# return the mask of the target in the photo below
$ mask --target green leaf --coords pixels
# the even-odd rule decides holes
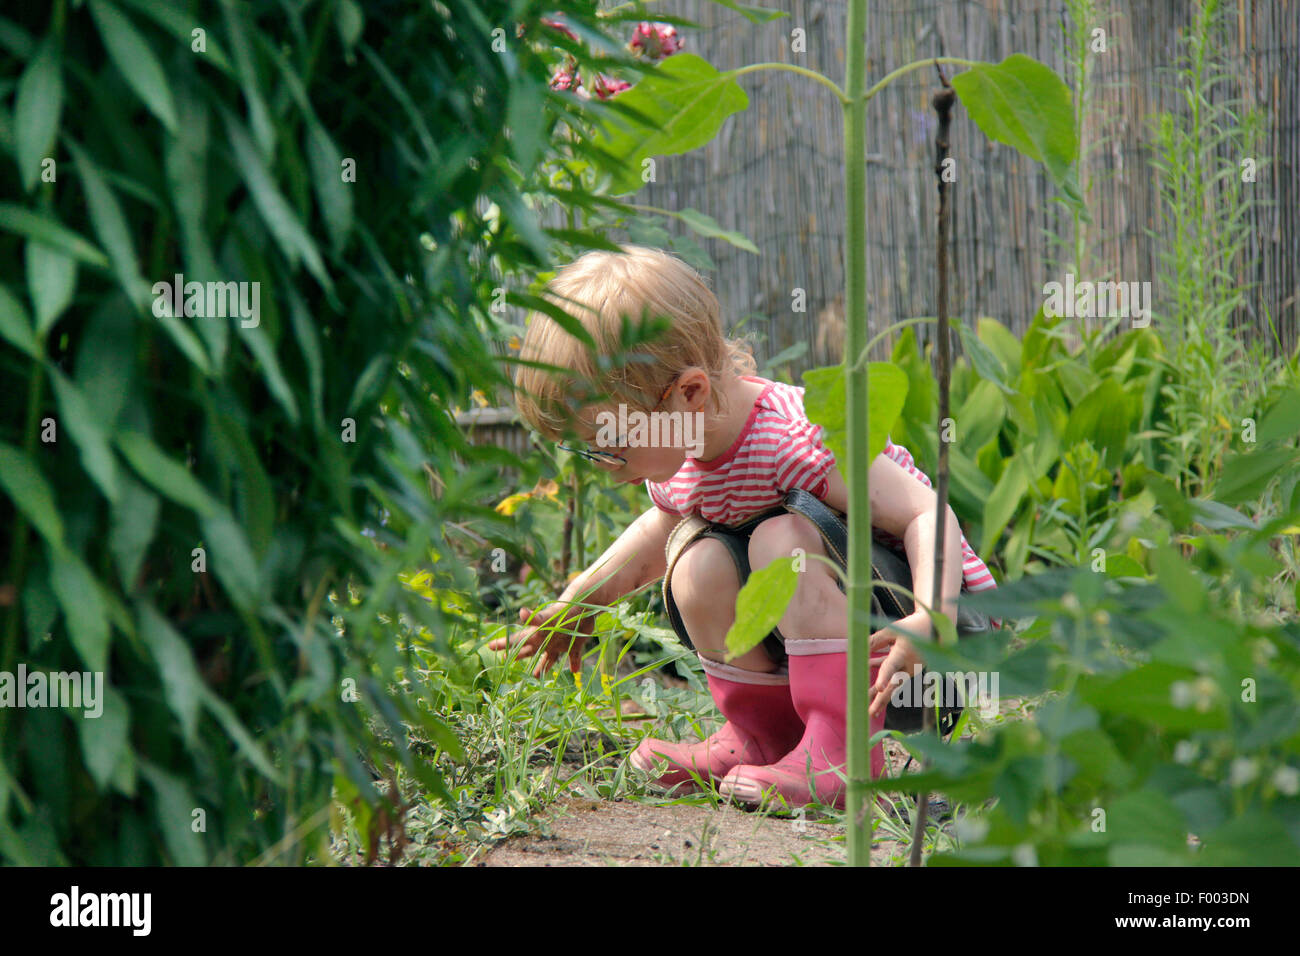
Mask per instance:
[[[102,252],[84,238],[43,214],[38,214],[20,206],[0,202],[0,229],[43,242],[93,266],[106,269],[110,264],[109,260]]]
[[[34,306],[37,335],[44,335],[72,301],[77,279],[77,262],[72,257],[39,241],[29,240],[26,244],[26,269],[29,295]]]
[[[44,159],[53,157],[61,116],[63,85],[59,51],[53,36],[47,36],[30,60],[18,83],[15,99],[13,122],[16,156],[23,188],[30,193],[39,181]]]
[[[713,238],[725,241],[738,248],[759,255],[759,250],[749,239],[739,232],[725,230],[711,217],[695,209],[687,208],[675,214],[698,234],[707,238]]]
[[[116,437],[116,442],[123,455],[139,475],[154,488],[169,498],[203,517],[215,515],[222,507],[188,470],[163,453],[148,436],[136,431],[122,431]]]
[[[321,124],[313,120],[307,124],[305,147],[311,168],[311,179],[334,252],[339,253],[343,250],[353,225],[353,186],[342,180],[342,154]]]
[[[82,713],[74,713],[73,718],[78,727],[84,765],[101,791],[108,785],[120,763],[131,758],[129,747],[129,709],[123,696],[109,684],[103,683],[101,687],[102,697],[102,713],[97,717],[86,716]]]
[[[187,747],[194,745],[200,708],[203,683],[189,646],[182,637],[152,605],[142,603],[139,607],[139,632],[157,665],[167,703],[180,725],[183,739]]]
[[[167,76],[152,49],[127,17],[106,0],[89,0],[90,10],[109,56],[128,85],[169,132],[175,135],[177,128],[176,113]]]
[[[1020,506],[1028,491],[1029,480],[1022,457],[1018,454],[1009,459],[1003,472],[984,505],[982,528],[983,534],[979,551],[983,554],[992,554],[996,544],[1007,524]]]
[[[545,99],[545,89],[541,83],[522,74],[510,87],[506,116],[506,128],[510,133],[510,152],[522,170],[534,169],[538,153],[546,139],[546,129],[547,117]]]
[[[282,776],[274,767],[260,746],[240,721],[235,711],[223,700],[204,685],[200,686],[204,706],[220,723],[228,736],[234,741],[239,751],[247,757],[252,765],[270,781],[281,786],[285,785]]]
[[[47,542],[56,547],[62,547],[64,530],[62,520],[54,500],[52,492],[43,475],[24,451],[0,441],[0,485],[14,502],[17,508],[31,523]]]
[[[32,331],[28,317],[19,299],[12,294],[6,286],[0,283],[0,335],[13,346],[31,357],[39,359],[41,355],[41,350]]]
[[[1280,439],[1292,439],[1300,434],[1300,388],[1293,388],[1283,393],[1277,401],[1264,416],[1260,423],[1256,439],[1259,443],[1264,444]]]
[[[974,333],[960,322],[954,324],[958,331],[961,339],[963,350],[972,363],[972,367],[979,376],[1003,392],[1009,394],[1015,391],[1006,384],[1006,373],[1000,361],[990,348]]]
[[[1293,467],[1297,457],[1296,448],[1284,446],[1277,448],[1255,450],[1247,453],[1237,453],[1226,459],[1221,472],[1212,489],[1213,499],[1227,506],[1253,500],[1259,497],[1273,478]]]
[[[156,818],[160,832],[175,865],[196,867],[206,865],[208,861],[201,834],[193,829],[193,811],[200,808],[188,787],[182,780],[141,759],[140,771],[153,790],[156,798]]]
[[[316,246],[291,207],[281,194],[275,182],[249,137],[233,114],[226,113],[225,118],[228,135],[236,167],[247,185],[259,212],[280,249],[294,267],[301,259],[323,288],[332,291],[332,284]]]
[[[615,195],[634,192],[642,186],[642,161],[653,156],[679,154],[698,148],[712,139],[727,116],[747,108],[749,99],[732,74],[720,72],[701,58],[689,53],[679,53],[663,60],[659,67],[617,98],[618,105],[640,114],[645,121],[621,113],[612,128],[597,136],[596,145],[611,157],[615,164],[611,193]]]
[[[215,574],[237,607],[248,612],[256,611],[261,599],[261,579],[257,560],[240,525],[224,509],[202,519],[201,524],[205,544],[209,550],[209,567]]]
[[[1114,378],[1107,378],[1070,411],[1063,442],[1067,449],[1083,441],[1089,441],[1103,456],[1107,469],[1116,469],[1123,463],[1131,428],[1127,403],[1122,387]]]
[[[750,5],[742,4],[734,0],[713,0],[715,3],[739,13],[752,23],[760,24],[769,22],[789,16],[788,12]]]
[[[1127,716],[1151,725],[1152,730],[1159,728],[1170,730],[1221,729],[1228,725],[1227,711],[1221,696],[1212,697],[1208,710],[1200,710],[1195,706],[1178,706],[1175,702],[1174,682],[1179,681],[1196,681],[1197,675],[1191,669],[1156,662],[1130,670],[1117,677],[1105,675],[1083,675],[1078,682],[1079,695],[1103,713]]]
[[[734,620],[725,637],[728,661],[743,654],[761,643],[778,624],[797,588],[799,572],[794,569],[792,560],[782,558],[752,573],[738,595]]]
[[[262,327],[251,327],[242,330],[241,338],[253,355],[271,394],[285,412],[294,427],[299,423],[299,413],[293,391],[283,374],[273,345]]]
[[[191,13],[183,7],[157,3],[156,0],[122,0],[126,5],[153,20],[188,47],[194,55],[199,56],[227,75],[234,73],[230,62],[214,38],[212,31],[205,29],[204,42],[205,50],[195,52],[192,48],[195,39],[194,32],[199,27]]]
[[[1253,806],[1241,816],[1234,818],[1212,833],[1205,836],[1202,848],[1196,862],[1205,866],[1295,866],[1300,858],[1300,845],[1293,834],[1278,819],[1259,808]]]
[[[119,475],[121,490],[119,499],[112,507],[109,534],[109,546],[117,565],[124,592],[131,593],[135,590],[142,562],[155,533],[161,505],[159,498],[144,485],[131,476],[129,472],[123,471]]]
[[[1183,850],[1187,844],[1187,827],[1181,811],[1162,793],[1148,788],[1124,794],[1106,807],[1106,835],[1113,844],[1128,844],[1158,847],[1167,850]]]
[[[1034,160],[1044,163],[1053,180],[1072,202],[1082,204],[1071,166],[1077,157],[1078,145],[1074,130],[1074,114],[1070,89],[1051,68],[1018,52],[998,64],[984,63],[953,76],[952,86],[974,121],[990,139],[1009,145]]]
[[[79,556],[60,546],[49,546],[48,553],[50,568],[50,583],[62,609],[72,643],[90,671],[103,672],[107,667],[109,633],[108,612],[94,576]]]
[[[824,428],[823,441],[836,457],[838,467],[847,480],[847,412],[845,368],[841,365],[809,370],[802,375],[805,385],[804,406],[809,419]],[[902,369],[889,362],[868,363],[868,434],[867,461],[871,462],[881,453],[905,403],[908,390],[908,379]]]
[[[94,161],[76,144],[68,139],[68,147],[76,161],[86,199],[91,222],[109,257],[119,285],[132,303],[138,307],[143,307],[147,300],[147,287],[141,276],[127,220],[114,194],[103,178]]]
[[[112,453],[109,437],[94,416],[88,403],[77,387],[58,370],[51,368],[50,373],[62,421],[78,448],[84,468],[110,502],[117,502],[119,493],[116,462]]]
[[[364,26],[364,16],[361,7],[353,0],[340,0],[336,22],[340,38],[350,62],[354,49],[362,34]]]

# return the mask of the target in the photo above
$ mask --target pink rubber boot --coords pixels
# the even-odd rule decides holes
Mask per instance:
[[[631,766],[650,775],[666,760],[668,769],[652,782],[655,787],[688,792],[698,789],[693,774],[704,780],[719,780],[733,767],[748,762],[763,764],[779,758],[799,740],[803,724],[791,700],[788,674],[755,672],[701,658],[713,699],[728,722],[704,741],[693,744],[672,743],[652,738],[644,739],[630,757]]]
[[[793,808],[815,802],[844,809],[846,785],[840,774],[847,774],[846,757],[847,642],[842,640],[787,640],[791,693],[796,710],[806,725],[803,737],[791,751],[769,767],[748,762],[735,766],[720,783],[719,792],[747,804],[761,804],[765,798],[778,797]],[[883,746],[879,743],[871,749],[870,769],[872,780],[881,776],[884,764]],[[883,729],[884,713],[869,722],[872,735]],[[873,684],[877,676],[878,663],[873,661],[870,673]]]

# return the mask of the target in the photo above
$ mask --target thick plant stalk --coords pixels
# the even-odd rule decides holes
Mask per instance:
[[[946,420],[949,416],[949,387],[951,366],[947,295],[948,193],[944,165],[948,156],[951,111],[957,96],[939,69],[943,89],[934,95],[932,102],[940,120],[936,138],[936,175],[939,200],[936,255],[937,269],[936,311],[937,325],[938,393],[938,457],[935,487],[936,507],[934,554],[934,572],[931,599],[932,614],[939,612],[943,604],[943,593],[946,517],[948,505],[948,444],[943,438]],[[909,865],[918,867],[921,863],[924,831],[930,792],[919,793],[913,824]],[[934,710],[928,707],[924,709],[924,732],[937,732]],[[938,631],[931,619],[931,639],[937,641]]]
[[[849,556],[847,585],[848,621],[847,773],[848,861],[851,866],[870,866],[874,805],[866,787],[870,779],[870,724],[869,720],[871,605],[871,516],[866,477],[868,469],[868,378],[866,362],[854,361],[846,369],[846,398]],[[847,17],[845,102],[843,108],[846,228],[845,263],[846,356],[851,360],[859,356],[866,339],[865,289],[865,26],[866,0],[850,0]]]

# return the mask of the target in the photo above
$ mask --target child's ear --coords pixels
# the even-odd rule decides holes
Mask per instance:
[[[703,405],[711,393],[711,384],[707,375],[701,369],[691,369],[679,376],[679,387],[688,406],[692,410]]]

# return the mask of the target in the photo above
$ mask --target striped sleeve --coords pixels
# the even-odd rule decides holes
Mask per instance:
[[[827,491],[829,474],[836,464],[835,456],[822,442],[820,426],[805,420],[790,422],[785,437],[775,455],[775,477],[777,489],[782,493],[799,488],[822,498]]]

